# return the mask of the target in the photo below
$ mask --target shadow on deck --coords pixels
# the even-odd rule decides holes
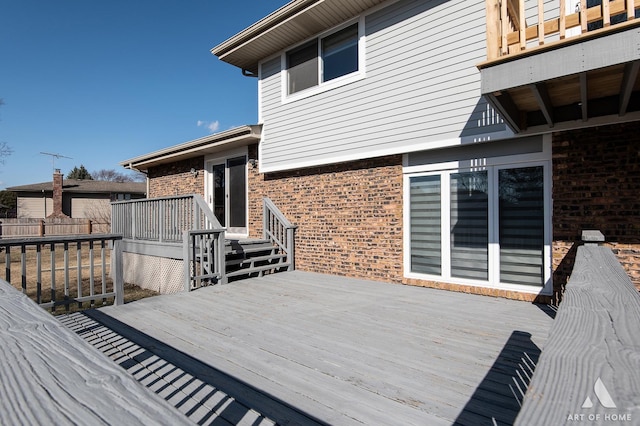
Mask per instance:
[[[514,331],[484,378],[456,420],[454,425],[466,425],[470,426],[484,424],[489,419],[493,420],[491,424],[504,425],[512,425],[518,414],[541,353],[540,349],[531,339],[531,334],[519,331]]]
[[[257,425],[284,424],[309,425],[327,425],[327,424],[256,388],[247,383],[206,364],[189,355],[97,310],[89,310],[66,317],[62,322],[93,345],[104,352],[139,381],[162,397],[193,421],[200,425],[233,425],[246,424]]]
[[[130,304],[70,315],[62,321],[196,423],[260,425],[276,424],[384,424],[445,425],[510,424],[516,418],[524,393],[553,320],[539,308],[528,303],[295,271],[236,282],[230,285],[208,287],[195,292],[146,299]]]

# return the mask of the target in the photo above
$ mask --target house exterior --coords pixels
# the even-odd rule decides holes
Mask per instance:
[[[17,194],[17,219],[43,219],[49,217],[64,217],[75,218],[102,219],[105,215],[110,217],[110,203],[114,201],[145,198],[146,192],[146,184],[137,182],[113,182],[89,180],[63,179],[63,175],[58,171],[53,176],[53,181],[12,187],[6,189]]]
[[[149,197],[200,193],[232,236],[259,237],[262,231],[261,199],[268,196],[297,227],[295,264],[298,269],[527,300],[548,301],[559,295],[571,269],[576,245],[583,229],[601,229],[636,285],[640,287],[640,133],[640,19],[632,19],[640,7],[629,0],[621,10],[598,6],[565,13],[556,2],[527,2],[408,0],[295,0],[212,49],[212,53],[259,81],[259,124],[234,129],[128,160],[121,165],[148,173]],[[599,25],[604,27],[590,32],[586,24]],[[611,13],[622,23],[612,24]]]

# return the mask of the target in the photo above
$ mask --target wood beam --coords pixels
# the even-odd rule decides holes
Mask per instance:
[[[625,65],[623,79],[621,86],[620,93],[620,97],[619,116],[623,116],[626,114],[628,105],[638,74],[640,67],[640,60],[636,60]]]
[[[554,125],[553,106],[545,83],[537,83],[530,85],[530,87],[536,99],[541,111],[545,118],[549,127],[553,127]]]
[[[582,72],[579,76],[580,93],[581,105],[581,109],[582,121],[585,122],[588,120],[588,93],[587,76],[587,72]]]
[[[488,101],[494,109],[496,109],[505,122],[511,129],[514,133],[518,133],[523,129],[520,123],[520,112],[516,105],[513,101],[511,97],[506,91],[499,94],[490,93],[485,95]]]

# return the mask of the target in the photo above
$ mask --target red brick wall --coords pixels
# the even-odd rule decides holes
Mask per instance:
[[[148,175],[149,181],[149,198],[179,195],[191,194],[195,193],[204,196],[204,156],[194,158],[160,166],[149,169]],[[195,176],[191,171],[192,168],[199,172]]]
[[[291,222],[299,226],[296,232],[296,268],[300,270],[395,282],[402,282],[402,156],[390,156],[381,158],[280,173],[259,174],[258,169],[249,169],[250,183],[250,224],[251,236],[260,238],[262,231],[262,197],[268,196]],[[255,147],[251,147],[249,156],[255,155]]]
[[[602,232],[636,286],[640,289],[640,121],[557,133],[553,135],[553,187],[554,283],[558,291],[564,285],[573,264],[572,258],[575,254],[575,244],[580,241],[582,229],[597,229]]]

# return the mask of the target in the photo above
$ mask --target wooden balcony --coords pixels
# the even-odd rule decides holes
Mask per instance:
[[[481,72],[482,93],[516,133],[535,132],[573,128],[593,124],[640,119],[640,21],[640,0],[598,0],[599,4],[589,7],[586,0],[576,0],[575,5],[567,0],[558,0],[554,3],[517,0],[486,0],[487,26],[487,60],[477,65]]]

